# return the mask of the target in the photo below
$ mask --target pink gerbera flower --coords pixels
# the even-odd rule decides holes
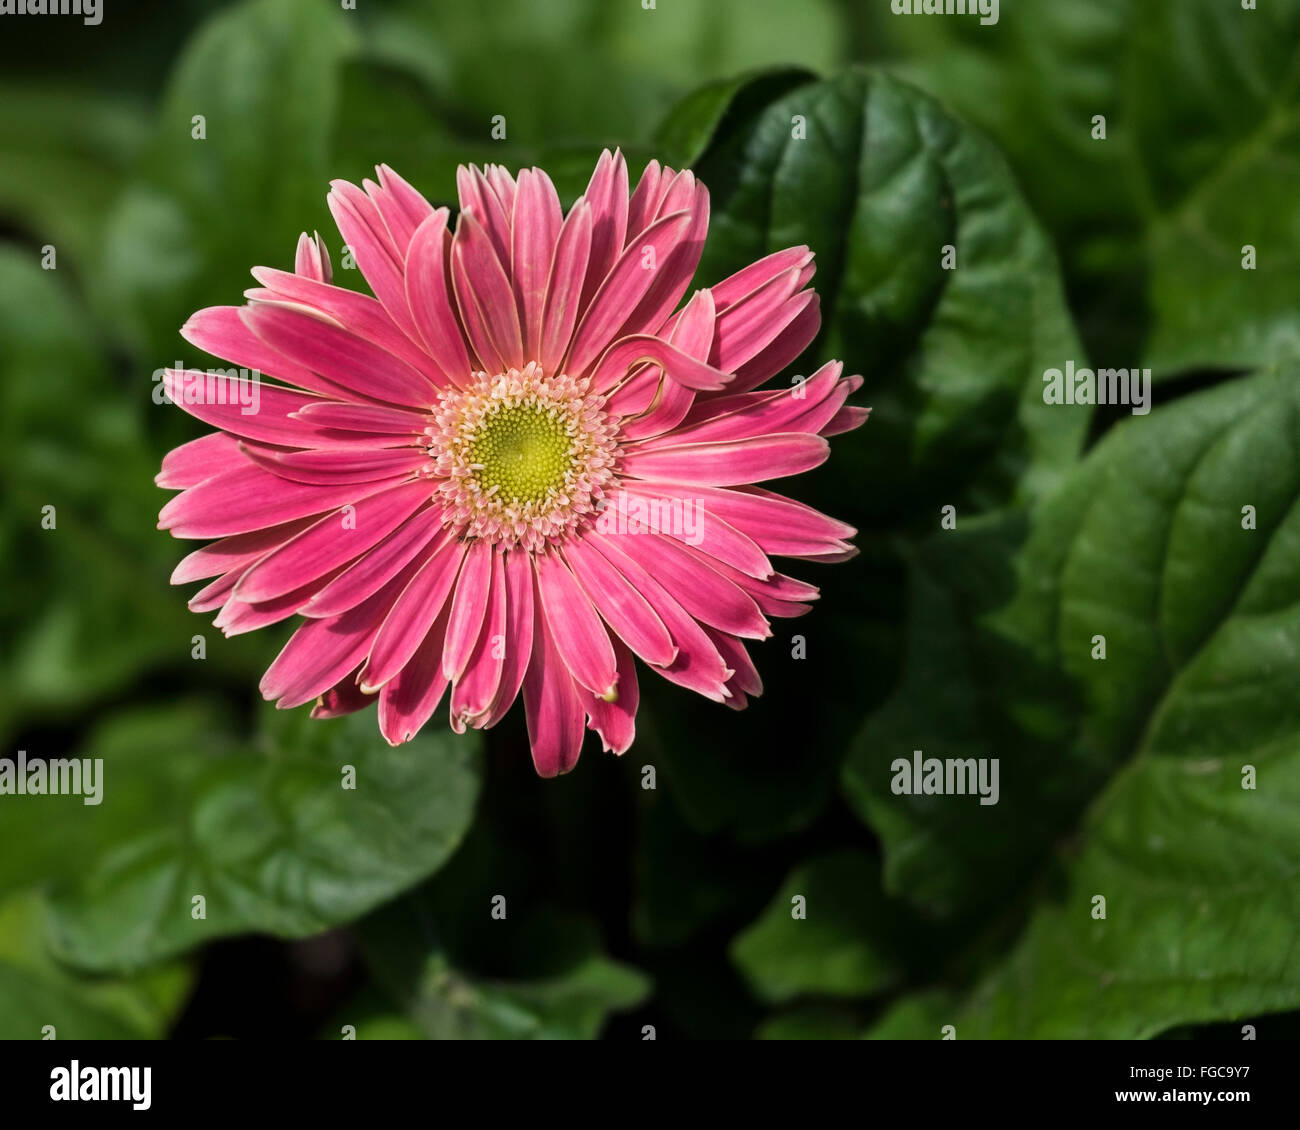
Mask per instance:
[[[638,691],[633,655],[673,682],[740,709],[762,686],[742,641],[770,636],[769,617],[801,615],[818,590],[773,570],[770,555],[836,561],[852,555],[850,527],[753,484],[810,470],[828,457],[827,436],[859,426],[867,411],[844,403],[861,382],[832,362],[795,386],[751,391],[798,358],[820,327],[811,251],[802,246],[774,253],[678,306],[698,266],[709,217],[708,194],[692,175],[650,164],[631,195],[623,156],[607,152],[567,217],[545,172],[460,168],[457,223],[385,166],[363,188],[335,181],[328,205],[376,298],[333,286],[323,242],[302,236],[293,273],[259,267],[246,305],[202,309],[181,330],[189,342],[239,369],[165,372],[169,398],[217,430],[168,453],[157,483],[182,491],[162,509],[159,526],[180,538],[220,539],[188,555],[173,573],[173,584],[215,577],[190,603],[230,636],[298,615],[305,619],[261,680],[262,693],[286,709],[315,700],[314,717],[345,715],[377,699],[379,728],[391,744],[410,740],[448,694],[452,728],[487,728],[501,719],[522,689],[535,768],[547,777],[573,768],[588,725],[615,754],[632,743]]]

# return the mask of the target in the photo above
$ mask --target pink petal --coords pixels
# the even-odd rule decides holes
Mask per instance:
[[[214,626],[219,627],[227,638],[244,634],[282,621],[297,613],[319,590],[329,583],[340,571],[340,567],[312,579],[286,593],[264,602],[251,603],[240,600],[234,592],[214,621]]]
[[[838,380],[842,365],[831,361],[800,385],[714,398],[701,403],[687,419],[686,425],[667,436],[659,436],[645,442],[646,448],[678,443],[719,442],[750,438],[768,434],[799,432],[817,433],[834,418],[853,386],[851,382]]]
[[[625,244],[629,200],[627,167],[622,152],[604,150],[583,196],[592,209],[592,234],[591,249],[581,295],[580,307],[584,310],[615,263]]]
[[[585,200],[580,199],[571,210],[561,229],[548,278],[546,298],[543,308],[541,345],[539,359],[546,374],[556,373],[568,349],[581,307],[580,298],[589,258],[592,235],[592,210]]]
[[[452,728],[462,733],[466,726],[478,724],[489,712],[497,693],[504,664],[507,644],[507,587],[504,552],[495,549],[492,553],[491,576],[484,615],[477,639],[462,676],[453,688],[450,705]]]
[[[471,365],[460,323],[453,309],[447,273],[450,239],[447,229],[448,211],[442,207],[423,223],[413,237],[408,251],[406,287],[410,309],[421,340],[449,383],[461,388],[468,382]]]
[[[342,288],[323,284],[270,268],[257,267],[252,274],[279,298],[310,307],[321,312],[353,333],[403,361],[435,385],[446,385],[446,380],[437,364],[398,327],[380,302],[372,297]]]
[[[708,510],[705,500],[694,493],[695,489],[677,484],[663,484],[628,481],[622,486],[626,498],[641,500],[651,514],[671,508],[673,502],[679,503],[682,514],[682,530],[660,528],[660,533],[668,533],[678,541],[686,541],[689,532],[699,539],[690,543],[711,557],[727,563],[755,578],[764,578],[771,575],[773,570],[766,553],[751,539]],[[693,532],[683,528],[689,520],[696,526]],[[687,519],[685,508],[689,506],[692,517]]]
[[[625,378],[631,368],[643,362],[659,365],[668,377],[692,389],[718,389],[723,387],[728,379],[727,375],[690,356],[661,339],[644,335],[625,337],[609,347],[591,374],[592,387],[597,391],[608,391]]]
[[[328,252],[324,242],[318,233],[311,237],[304,232],[300,236],[295,255],[295,273],[300,276],[324,283],[331,282],[332,274]]]
[[[441,511],[433,506],[415,515],[388,538],[358,559],[329,584],[320,590],[300,611],[305,617],[322,618],[337,615],[355,606],[371,595],[414,559],[427,560],[438,554],[452,537],[441,525]]]
[[[792,269],[771,280],[757,291],[719,313],[710,362],[725,371],[734,372],[758,355],[783,333],[815,299],[815,293],[809,290],[798,292],[799,271]]]
[[[376,204],[360,188],[337,179],[332,184],[327,200],[331,212],[364,277],[379,300],[397,325],[413,339],[419,339],[406,298],[403,250],[397,247]]]
[[[681,174],[690,178],[689,208],[691,221],[684,235],[660,259],[653,283],[625,321],[621,333],[632,333],[657,330],[672,311],[678,306],[697,270],[703,251],[709,220],[709,199],[707,191],[702,185],[696,185],[692,174]],[[630,247],[642,246],[645,236],[631,242]],[[665,200],[665,206],[678,207]]]
[[[511,240],[509,221],[510,212],[506,208],[501,197],[480,170],[473,166],[459,166],[457,172],[457,182],[461,215],[473,211],[487,236],[491,250],[503,269],[510,262]]]
[[[645,414],[623,423],[622,432],[625,442],[666,432],[676,427],[689,413],[696,399],[694,391],[679,382],[663,379],[662,369],[654,368],[647,370],[656,382],[655,397],[641,409]],[[697,291],[675,322],[668,338],[671,344],[697,360],[706,360],[711,347],[715,314],[713,299],[709,290]],[[613,413],[626,411],[632,405],[618,402],[623,389],[642,378],[638,376],[627,382],[610,399],[607,410]]]
[[[707,506],[730,524],[748,535],[768,554],[792,557],[822,557],[853,549],[846,542],[858,532],[853,527],[823,514],[804,504],[756,487],[745,487],[738,490],[703,491]]]
[[[625,554],[649,572],[688,613],[702,623],[740,637],[759,639],[770,638],[770,627],[752,597],[710,565],[703,557],[670,538],[651,533],[618,537],[618,544]]]
[[[729,392],[744,392],[756,387],[793,363],[813,341],[821,326],[819,298],[814,292],[794,318],[785,326],[780,334],[755,356],[737,369],[728,389]]]
[[[747,297],[773,279],[793,268],[799,271],[802,287],[812,277],[814,256],[805,244],[775,252],[749,265],[712,287],[715,301],[720,309],[724,309]]]
[[[260,690],[268,700],[279,700],[277,706],[287,709],[306,703],[336,684],[359,664],[368,651],[386,611],[410,580],[413,570],[409,568],[366,601],[338,617],[306,621],[293,635],[261,680]]]
[[[559,198],[549,177],[538,169],[520,171],[511,227],[512,239],[511,273],[524,333],[524,356],[530,358],[538,357],[541,340],[543,307],[546,299],[548,277],[563,219]]]
[[[691,213],[678,212],[659,220],[641,236],[635,244],[625,249],[593,297],[582,318],[573,342],[565,369],[570,373],[584,373],[606,347],[615,339],[637,305],[650,289],[662,270],[668,270],[669,253],[683,240],[691,225]]]
[[[463,674],[470,659],[486,609],[491,582],[493,553],[490,544],[480,539],[475,539],[467,549],[453,595],[443,656],[443,673],[450,681],[458,680]]]
[[[378,631],[362,674],[362,689],[377,689],[396,676],[414,654],[451,592],[465,555],[465,545],[457,540],[450,540],[432,556],[422,562],[417,558],[407,567],[418,570],[396,599]]]
[[[192,552],[179,563],[171,575],[170,583],[177,585],[226,573],[233,573],[232,586],[246,568],[311,525],[314,520],[309,518],[219,540]]]
[[[677,649],[666,626],[645,598],[634,588],[625,575],[583,539],[575,539],[563,546],[563,555],[584,591],[606,623],[643,661],[656,666],[668,666],[676,658]]]
[[[163,386],[171,402],[197,419],[243,438],[282,446],[303,447],[324,447],[371,444],[369,437],[340,434],[299,419],[296,414],[312,402],[312,396],[278,386],[194,370],[179,371],[168,369],[164,371]]]
[[[272,348],[255,334],[243,321],[244,307],[208,307],[195,313],[180,330],[181,336],[197,347],[240,368],[274,378],[301,389],[308,389],[334,399],[349,401],[363,399],[346,387],[325,379],[307,367],[297,364]]]
[[[379,181],[380,192],[372,195],[389,231],[391,237],[400,256],[405,256],[413,235],[419,227],[434,211],[432,205],[412,186],[389,167],[381,164],[376,170]]]
[[[239,576],[236,571],[220,577],[194,595],[187,603],[188,610],[198,613],[210,611],[215,608],[221,608],[228,601]]]
[[[465,211],[460,215],[452,245],[451,261],[453,283],[459,311],[469,340],[483,367],[489,374],[500,373],[511,367],[521,368],[523,364],[523,344],[516,303],[506,272],[474,211]]]
[[[683,545],[682,549],[706,568],[714,572],[749,596],[765,616],[799,616],[809,611],[811,606],[803,602],[816,600],[820,593],[816,587],[776,572],[765,578],[754,578],[714,558],[708,556],[695,547]]]
[[[551,777],[570,771],[578,760],[583,740],[585,712],[572,678],[551,637],[541,608],[536,606],[532,655],[523,686],[528,735],[535,767],[540,776]]]
[[[760,696],[763,690],[761,678],[745,646],[740,640],[712,629],[705,628],[708,635],[734,673],[727,685],[732,691],[732,697],[727,704],[736,709],[743,709],[747,703],[746,696]]]
[[[622,463],[624,473],[633,477],[702,485],[723,486],[747,484],[798,474],[820,465],[829,456],[829,444],[820,436],[801,433],[778,433],[749,439],[711,443],[689,443],[657,447],[652,450],[638,448],[625,452]]]
[[[214,432],[178,446],[164,456],[160,471],[155,477],[155,484],[166,489],[179,489],[192,486],[216,474],[236,468],[246,462],[239,452],[238,440],[222,432]]]
[[[535,580],[531,554],[521,550],[510,550],[504,554],[505,578],[507,592],[505,637],[506,651],[497,692],[488,715],[481,724],[484,728],[494,725],[506,714],[518,695],[530,662],[534,639],[534,602]]]
[[[517,186],[515,180],[506,167],[498,164],[487,164],[484,169],[484,177],[501,202],[503,212],[508,218],[513,216],[517,190]]]
[[[613,693],[617,680],[617,666],[609,636],[594,606],[561,557],[557,553],[545,552],[534,556],[539,595],[551,638],[559,654],[575,681],[600,697],[607,697]]]
[[[409,437],[417,437],[427,425],[427,416],[421,413],[382,405],[354,404],[329,401],[317,401],[304,405],[293,413],[294,418],[319,428]]]
[[[353,448],[329,450],[285,451],[253,443],[244,443],[241,449],[251,461],[285,479],[297,482],[327,485],[406,479],[413,473],[430,467],[429,457],[424,450],[407,447],[376,449]]]
[[[668,666],[654,668],[669,680],[719,702],[726,700],[725,683],[732,673],[696,620],[639,564],[620,549],[616,542],[630,539],[612,539],[589,533],[586,540],[620,572],[647,601],[668,629],[678,650],[677,658]]]
[[[244,310],[241,316],[250,329],[267,344],[299,365],[309,368],[336,385],[350,389],[354,394],[396,404],[429,407],[437,397],[437,386],[419,371],[385,350],[322,317],[312,316],[305,307],[259,301]]]
[[[248,602],[267,601],[291,591],[360,556],[390,534],[428,500],[428,490],[424,483],[414,482],[380,492],[358,502],[345,522],[340,514],[331,514],[263,558],[243,575],[235,591],[236,599]]]
[[[319,696],[310,716],[314,719],[327,719],[339,717],[354,713],[374,703],[375,697],[362,693],[352,677],[354,673],[350,673],[337,684]]]
[[[410,659],[396,676],[384,685],[379,694],[379,725],[385,740],[395,746],[411,740],[431,717],[446,690],[448,683],[441,670],[441,656],[444,645],[448,608],[444,605]]]
[[[672,179],[671,170],[664,170],[658,161],[652,159],[647,165],[630,199],[628,211],[626,243],[630,244],[648,227],[658,213],[660,204]]]
[[[639,700],[639,689],[632,653],[625,645],[615,642],[618,676],[617,699],[608,702],[591,694],[582,686],[575,684],[576,693],[589,720],[589,727],[601,737],[603,750],[621,756],[631,745],[635,736],[635,716]]]
[[[386,487],[384,483],[350,484],[328,487],[291,482],[250,464],[206,480],[170,500],[160,513],[158,527],[182,538],[210,538],[241,534],[313,515],[320,515],[349,503],[353,504]]]
[[[821,429],[820,434],[826,437],[837,435],[856,429],[866,422],[871,410],[869,407],[846,406],[841,408],[831,420]]]

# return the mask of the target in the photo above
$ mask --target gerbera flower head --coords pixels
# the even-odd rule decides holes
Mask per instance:
[[[168,398],[216,430],[167,454],[157,483],[181,491],[162,509],[159,526],[180,538],[215,539],[180,562],[172,583],[209,582],[189,603],[231,636],[298,616],[302,621],[260,683],[264,695],[286,709],[314,702],[313,716],[329,718],[378,703],[378,726],[389,743],[409,741],[447,697],[453,729],[492,727],[522,693],[534,763],[544,776],[572,769],[588,727],[616,754],[632,744],[639,690],[633,656],[672,682],[739,709],[762,687],[743,641],[770,636],[769,618],[803,614],[818,590],[774,570],[772,556],[837,561],[853,555],[851,527],[754,484],[811,470],[828,456],[826,437],[861,425],[867,410],[844,403],[861,382],[833,361],[790,387],[758,388],[802,354],[820,327],[812,254],[803,246],[772,254],[682,303],[700,258],[709,218],[708,193],[692,174],[650,164],[631,194],[623,156],[607,151],[568,215],[543,171],[461,168],[456,222],[385,166],[361,187],[335,181],[328,204],[373,296],[334,286],[324,242],[302,235],[293,273],[258,267],[244,305],[201,309],[181,330],[187,341],[237,368],[165,371]]]

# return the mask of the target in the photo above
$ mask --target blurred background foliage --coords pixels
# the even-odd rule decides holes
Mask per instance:
[[[489,6],[429,0],[140,0],[106,6],[104,22],[10,17],[0,39],[0,569],[0,752],[104,757],[106,800],[0,797],[0,1037],[235,1036],[548,1037],[791,1038],[986,1036],[1186,1036],[1297,1033],[1300,832],[1300,401],[1300,2],[1273,0],[1251,12],[1217,0],[1002,0],[1000,22],[896,16],[879,0],[497,0]],[[255,683],[288,629],[225,640],[167,582],[182,547],[156,529],[158,460],[198,427],[152,399],[154,370],[195,356],[176,331],[195,308],[237,301],[253,264],[288,265],[298,232],[318,229],[341,250],[323,201],[331,178],[359,180],[387,161],[438,203],[453,203],[457,163],[542,164],[571,203],[603,147],[619,145],[637,174],[648,157],[695,168],[712,190],[713,221],[699,286],[773,249],[806,241],[817,253],[825,330],[795,371],[836,355],[865,377],[872,420],[792,492],[860,526],[861,558],[803,574],[825,587],[820,607],[757,650],[767,693],[740,716],[647,680],[637,745],[619,762],[590,749],[569,778],[536,780],[519,717],[476,740],[431,730],[403,750],[388,750],[368,716],[321,724],[261,707]],[[1147,417],[1042,404],[1041,372],[1066,361],[1154,369],[1157,410]],[[1001,803],[892,795],[889,764],[912,753],[1001,758]],[[337,789],[341,765],[358,767],[357,793]],[[205,894],[208,918],[190,918],[190,894]],[[1108,636],[1107,661],[1090,659],[1095,633]],[[943,505],[957,507],[958,529],[939,530]]]

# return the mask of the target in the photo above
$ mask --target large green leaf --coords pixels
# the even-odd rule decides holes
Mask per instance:
[[[46,909],[35,893],[23,892],[0,901],[0,1040],[55,1038],[61,1040],[161,1038],[171,1020],[183,1001],[191,983],[190,971],[181,965],[164,966],[127,981],[83,978],[56,964],[42,946]]]
[[[1041,774],[1048,808],[1070,793],[1080,803],[1105,782],[1079,827],[1060,826],[1053,865],[1036,890],[1041,899],[1014,951],[951,1016],[961,1035],[1142,1037],[1180,1025],[1300,1006],[1300,977],[1288,957],[1297,941],[1300,775],[1300,530],[1300,374],[1289,366],[1231,382],[1122,425],[1103,441],[1057,496],[1036,512],[1017,564],[1017,593],[978,630],[1012,644],[1074,685],[1081,710]],[[1022,804],[991,806],[959,824],[961,837],[940,828],[948,816],[972,804],[971,797],[894,798],[888,791],[888,760],[907,749],[859,749],[851,769],[867,816],[882,830],[888,855],[915,855],[917,841],[944,845],[920,871],[900,865],[889,872],[900,893],[927,894],[926,878],[964,847],[991,869],[1000,845],[1009,864],[1025,851]],[[945,750],[919,716],[908,743],[944,757]],[[1106,658],[1095,658],[1094,636],[1105,636]],[[1034,772],[1021,758],[1002,774]],[[1093,917],[1096,896],[1105,898],[1106,918]],[[1043,720],[1026,710],[1023,729]],[[1032,664],[1004,672],[1009,681]],[[919,681],[902,693],[924,693]]]
[[[103,836],[95,838],[78,874],[59,883],[52,897],[51,939],[56,954],[76,965],[97,969],[132,969],[213,938],[254,930],[296,938],[353,920],[436,870],[456,848],[470,823],[478,787],[477,736],[458,737],[430,728],[408,744],[392,749],[379,737],[371,711],[329,721],[312,721],[305,711],[278,713],[267,709],[270,718],[259,750],[210,753],[179,748],[121,753],[104,764]],[[122,828],[111,815],[116,805],[131,806],[139,818]],[[192,917],[195,895],[206,899],[205,918]],[[344,788],[347,766],[355,769],[355,787]],[[164,774],[152,763],[161,757],[170,761]],[[14,799],[37,805],[43,797]]]
[[[896,687],[886,703],[863,722],[842,769],[846,796],[884,841],[886,887],[941,915],[960,915],[1003,905],[1038,865],[1044,852],[1105,779],[1109,759],[1094,764],[1060,752],[1071,736],[1078,696],[1059,672],[1055,647],[1041,637],[1050,630],[1051,614],[1024,598],[1024,616],[1012,622],[1005,612],[1020,586],[1031,595],[1052,576],[1038,559],[1031,568],[1020,560],[1029,520],[1022,510],[1014,510],[964,522],[907,548],[906,642]],[[911,761],[916,750],[926,757],[999,760],[999,797],[996,806],[981,805],[977,796],[896,795],[892,790],[895,760]],[[1089,485],[1076,481],[1052,512],[1055,520],[1040,519],[1036,542],[1051,565],[1060,568],[1053,551],[1063,554]],[[987,623],[999,616],[997,632]]]
[[[881,29],[901,42],[908,59],[900,68],[995,134],[1007,150],[1035,205],[1055,232],[1101,321],[1100,345],[1139,350],[1146,335],[1145,362],[1159,375],[1210,365],[1242,367],[1300,354],[1300,258],[1295,237],[1300,211],[1294,187],[1300,167],[1300,5],[1296,0],[1269,0],[1248,10],[1234,0],[1093,0],[1088,4],[1046,3],[1011,4],[993,28],[965,20],[892,20]],[[1258,270],[1242,270],[1242,248],[1250,244],[1258,251]],[[1106,117],[1106,140],[1093,138],[1093,116]],[[1121,366],[1137,363],[1134,356],[1094,358],[1100,363]]]
[[[816,252],[824,332],[802,361],[803,373],[832,356],[867,378],[861,401],[874,407],[867,427],[840,442],[821,497],[851,519],[932,524],[941,504],[986,503],[1046,488],[1075,458],[1087,427],[1086,413],[1062,413],[1043,404],[1041,373],[1079,353],[1060,285],[1055,257],[996,149],[922,92],[884,75],[854,69],[826,82],[807,82],[759,107],[737,94],[741,109],[724,120],[694,167],[712,194],[711,226],[699,278],[706,285],[775,250],[805,242]],[[944,246],[955,247],[955,269],[945,269]]]

